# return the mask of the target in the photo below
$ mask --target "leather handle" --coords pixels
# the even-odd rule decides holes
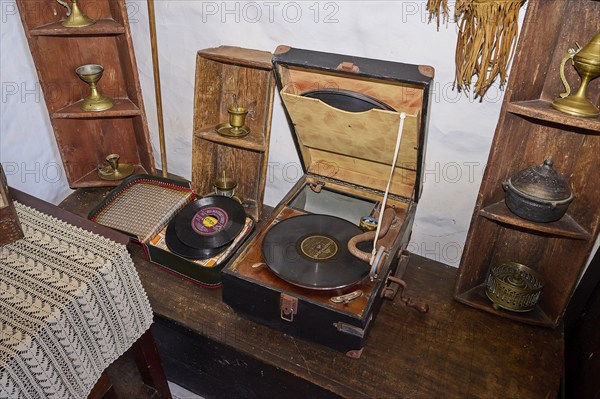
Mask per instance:
[[[350,72],[354,73],[358,73],[359,71],[359,67],[351,62],[343,62],[338,65],[336,69],[340,71]]]

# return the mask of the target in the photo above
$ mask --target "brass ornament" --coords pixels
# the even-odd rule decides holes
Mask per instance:
[[[493,308],[496,309],[502,308],[510,311],[519,312],[524,312],[531,311],[537,303],[544,285],[541,276],[534,270],[521,264],[514,262],[504,262],[492,266],[488,275],[487,280],[485,293],[493,303]]]
[[[134,169],[133,165],[126,163],[119,163],[120,156],[117,154],[110,154],[105,158],[109,165],[105,165],[98,168],[98,175],[101,179],[110,181],[121,180],[129,176],[133,173]]]
[[[92,93],[81,103],[81,110],[86,111],[97,112],[107,110],[113,107],[115,103],[113,99],[109,97],[103,96],[98,92],[97,85],[103,74],[104,69],[101,65],[95,64],[89,64],[78,67],[75,72],[81,80],[89,84]]]
[[[72,0],[72,6],[69,6],[66,0],[57,0],[58,3],[67,8],[67,19],[62,22],[62,26],[69,28],[76,28],[88,26],[94,24],[96,21],[92,19],[87,16],[80,10],[76,0]]]
[[[569,49],[567,54],[563,59],[560,66],[560,76],[566,91],[560,94],[560,98],[553,101],[552,107],[561,112],[580,117],[589,117],[594,118],[600,116],[600,110],[586,97],[586,91],[590,81],[600,76],[600,31],[594,37],[583,49],[577,42],[578,49]],[[572,64],[581,78],[581,83],[579,88],[575,93],[571,94],[571,89],[569,84],[565,77],[564,68],[567,60],[571,60]]]

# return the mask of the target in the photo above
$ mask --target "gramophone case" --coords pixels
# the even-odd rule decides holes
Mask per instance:
[[[388,287],[390,273],[401,279],[406,258],[402,253],[409,240],[417,204],[420,194],[430,95],[434,72],[433,67],[413,65],[278,46],[273,59],[274,71],[278,88],[305,174],[279,204],[260,229],[254,232],[238,255],[223,271],[223,300],[236,311],[254,320],[295,336],[330,347],[354,357],[359,357]],[[274,237],[268,232],[280,223],[307,229],[312,237],[312,227],[303,221],[340,219],[357,231],[362,217],[374,217],[378,213],[391,172],[401,113],[405,114],[402,139],[386,208],[392,208],[394,217],[388,232],[377,244],[386,250],[385,260],[374,279],[367,276],[349,285],[322,288],[312,282],[303,285],[286,278],[273,270],[295,267],[298,258],[305,258],[304,241],[286,242],[287,230],[283,229]],[[265,260],[270,258],[267,242],[279,240],[284,240],[275,246],[290,247],[293,255],[274,267]],[[314,268],[344,275],[347,269],[344,264],[324,261]],[[336,249],[339,244],[333,231],[330,242]],[[300,215],[317,215],[309,220]],[[359,248],[370,253],[372,247]]]

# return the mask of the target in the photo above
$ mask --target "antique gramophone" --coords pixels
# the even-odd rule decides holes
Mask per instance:
[[[594,36],[594,37],[586,46],[582,48],[577,43],[578,49],[569,49],[566,57],[561,61],[560,72],[561,79],[567,92],[560,94],[560,98],[553,101],[552,107],[560,111],[571,115],[585,117],[598,117],[600,114],[599,108],[586,98],[586,90],[589,82],[600,75],[600,32]],[[571,59],[575,69],[581,77],[581,84],[576,93],[570,95],[571,91],[564,73],[564,66],[569,59]]]
[[[83,13],[79,8],[76,0],[72,0],[72,6],[69,6],[67,2],[63,0],[57,0],[58,3],[67,8],[67,19],[61,23],[64,27],[73,28],[83,27],[91,25],[95,23],[96,21],[90,18]]]

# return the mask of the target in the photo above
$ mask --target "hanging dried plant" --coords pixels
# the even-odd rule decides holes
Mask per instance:
[[[518,25],[519,11],[526,0],[462,0],[457,3],[455,13],[459,28],[455,59],[456,67],[455,84],[459,92],[464,89],[468,91],[471,85],[472,77],[477,76],[474,89],[475,96],[483,96],[498,76],[501,89],[505,84],[507,79],[507,70],[516,46],[516,41],[518,34]]]
[[[426,7],[429,13],[429,17],[428,22],[430,23],[433,18],[437,19],[436,20],[437,28],[439,31],[440,21],[447,23],[449,19],[450,14],[450,10],[447,3],[447,0],[427,0]]]
[[[455,9],[455,17],[459,30],[455,57],[456,71],[454,84],[458,91],[470,91],[474,75],[476,77],[473,91],[476,96],[483,97],[494,81],[499,77],[500,89],[506,84],[508,67],[516,46],[519,12],[526,0],[458,0]],[[427,0],[427,8],[430,13],[429,21],[436,17],[438,29],[440,20],[447,21],[449,15],[447,0]]]

